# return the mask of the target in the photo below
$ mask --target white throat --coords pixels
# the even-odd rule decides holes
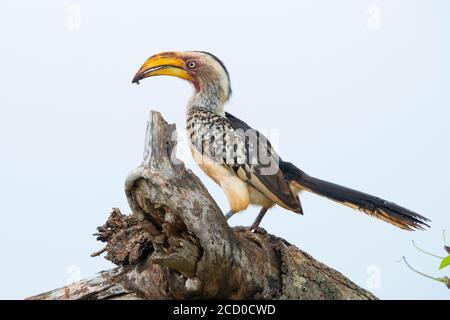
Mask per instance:
[[[224,108],[226,101],[222,101],[225,99],[221,99],[221,95],[218,88],[214,86],[210,86],[204,88],[198,92],[195,92],[188,102],[188,110],[193,107],[201,107],[207,109],[212,112],[219,115],[224,116],[225,114]]]

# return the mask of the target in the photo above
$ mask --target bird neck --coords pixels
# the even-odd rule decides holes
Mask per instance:
[[[227,100],[227,98],[224,94],[220,87],[213,85],[208,86],[203,86],[200,90],[196,90],[196,91],[193,95],[189,101],[187,109],[189,110],[194,107],[201,107],[221,116],[224,116],[225,112],[224,111],[224,106]]]

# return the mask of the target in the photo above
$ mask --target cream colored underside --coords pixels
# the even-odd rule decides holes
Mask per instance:
[[[267,208],[271,208],[275,203],[246,182],[242,180],[231,170],[215,162],[206,156],[202,155],[190,143],[190,148],[194,159],[203,172],[216,182],[224,191],[228,200],[231,210],[236,213],[245,210],[250,204],[257,205]]]

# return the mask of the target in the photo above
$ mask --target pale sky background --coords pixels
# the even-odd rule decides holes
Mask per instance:
[[[444,256],[442,230],[446,229],[450,239],[450,124],[450,2],[446,0],[422,1],[401,0],[215,1],[60,1],[2,0],[0,7],[0,153],[0,228],[0,298],[18,299],[62,286],[66,283],[112,267],[105,259],[88,256],[103,246],[92,235],[106,219],[112,207],[119,207],[124,214],[130,212],[123,189],[125,176],[141,162],[147,116],[151,108],[161,111],[166,119],[183,129],[186,103],[191,93],[191,86],[179,79],[159,77],[143,81],[139,87],[130,82],[140,65],[152,54],[166,50],[200,50],[213,52],[224,61],[230,73],[234,94],[227,109],[257,129],[279,130],[278,150],[283,159],[293,162],[309,174],[380,196],[417,211],[432,220],[432,230],[409,233],[317,196],[306,194],[302,196],[304,217],[279,208],[270,211],[261,225],[268,231],[289,241],[384,299],[449,299],[450,291],[441,284],[419,276],[397,261],[404,255],[416,268],[433,275],[450,275],[450,269],[438,273],[439,260],[424,255],[413,248],[412,240],[425,249]],[[225,213],[228,209],[226,199],[221,191],[189,161],[188,165],[200,176]],[[232,224],[250,225],[258,212],[255,207],[230,220]]]

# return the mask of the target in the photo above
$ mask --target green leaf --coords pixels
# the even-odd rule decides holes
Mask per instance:
[[[450,265],[450,255],[446,257],[442,260],[442,261],[439,267],[439,271],[440,270]]]

